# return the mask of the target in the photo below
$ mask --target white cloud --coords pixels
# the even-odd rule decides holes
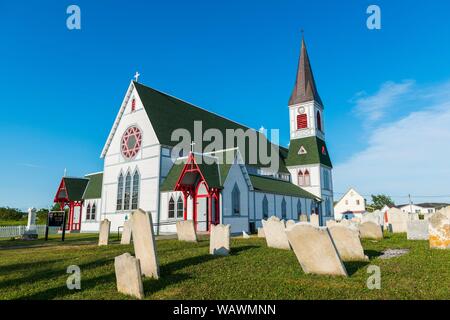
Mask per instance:
[[[348,160],[335,166],[334,181],[336,192],[342,192],[352,185],[363,194],[385,193],[394,197],[411,195],[448,195],[448,197],[432,198],[413,198],[414,202],[433,201],[441,201],[450,202],[450,82],[431,87],[422,87],[414,93],[415,111],[396,121],[380,125],[369,134],[368,145],[366,149],[355,154]],[[402,101],[411,101],[411,96],[403,98],[409,91],[404,88],[397,88],[394,100],[402,107]],[[372,97],[367,97],[365,101],[375,101],[375,96],[379,97],[387,86],[382,86],[379,92]],[[396,198],[397,202],[407,202],[406,198]]]
[[[396,105],[402,97],[404,97],[406,93],[410,93],[414,85],[414,81],[406,80],[400,83],[386,82],[380,87],[378,92],[373,95],[369,96],[364,92],[360,92],[352,99],[355,103],[355,112],[359,115],[364,117],[369,123],[382,119],[384,115],[388,112],[390,108]]]

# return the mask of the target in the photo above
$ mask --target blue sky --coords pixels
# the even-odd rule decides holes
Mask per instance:
[[[414,194],[414,201],[450,201],[449,170],[444,160],[449,156],[450,118],[448,111],[450,71],[450,26],[448,22],[450,3],[442,1],[250,1],[73,1],[0,2],[0,81],[1,89],[0,145],[2,152],[0,159],[0,204],[22,208],[49,206],[65,167],[73,177],[102,170],[101,151],[131,78],[138,69],[141,82],[252,127],[280,128],[282,145],[288,144],[288,120],[287,103],[294,81],[300,45],[300,29],[304,29],[309,53],[319,91],[325,106],[325,126],[327,143],[335,166],[334,185],[337,198],[351,186],[365,194],[384,192],[391,195],[400,203],[408,193]],[[66,25],[66,9],[71,3],[81,7],[81,30],[67,30]],[[382,30],[368,30],[366,8],[371,4],[380,5],[382,15]],[[418,195],[449,195],[445,197],[425,198]]]

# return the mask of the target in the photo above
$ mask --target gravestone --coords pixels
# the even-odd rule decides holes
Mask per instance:
[[[133,296],[139,299],[144,298],[144,293],[142,280],[141,275],[141,271],[140,264],[139,260],[132,256],[128,252],[116,257],[114,262],[116,279],[117,287],[118,292],[128,295]]]
[[[215,255],[228,255],[230,250],[230,225],[218,224],[220,225],[211,225],[210,244],[210,254]]]
[[[366,222],[359,225],[359,231],[361,240],[362,239],[366,239],[381,240],[383,239],[383,235],[382,228],[381,226],[373,222]]]
[[[442,211],[437,212],[429,220],[429,242],[430,248],[441,249],[450,249],[450,211],[443,211],[447,214],[442,213]]]
[[[334,275],[347,276],[347,272],[342,262],[335,245],[327,228],[318,228],[306,223],[299,223],[287,230],[286,233],[290,244],[304,272],[308,274],[310,273],[324,275]]]
[[[124,245],[130,244],[131,242],[132,235],[130,222],[129,220],[124,222],[122,234],[121,239],[121,244]]]
[[[428,224],[429,224],[427,220],[416,220],[412,221],[408,221],[407,224],[407,239],[410,240],[428,240],[429,236],[428,229],[429,228]]]
[[[334,220],[327,220],[326,222],[326,226],[329,228],[333,226],[340,225]]]
[[[305,214],[301,214],[300,217],[300,222],[308,222],[308,216]]]
[[[22,237],[22,239],[27,240],[36,240],[38,237],[36,225],[36,209],[34,208],[29,208],[28,211],[28,219],[26,229]]]
[[[134,249],[136,257],[140,261],[141,271],[143,275],[157,279],[159,278],[159,264],[156,250],[156,246],[153,228],[152,217],[150,214],[140,209],[138,209],[132,213],[130,218],[133,241]]]
[[[310,223],[314,226],[319,227],[319,215],[317,214],[311,214],[310,217]]]
[[[263,227],[264,229],[264,233],[266,237],[267,246],[273,248],[290,250],[290,246],[285,231],[285,226],[284,221],[275,216],[271,216],[268,220],[262,220]]]
[[[295,221],[293,220],[288,220],[286,223],[286,228],[288,228],[294,225],[295,225]]]
[[[335,225],[328,228],[330,234],[342,261],[367,261],[369,257],[365,256],[363,248],[360,240],[359,231],[352,228],[340,225]]]
[[[408,215],[408,213],[404,212],[397,208],[393,207],[394,208],[390,208],[387,212],[388,218],[388,222],[393,233],[406,233],[407,231],[407,221],[409,220]]]
[[[381,211],[377,210],[373,212],[368,212],[363,214],[361,219],[361,223],[367,222],[371,222],[375,223],[379,225],[383,225],[383,214]]]
[[[265,235],[263,227],[259,227],[261,228],[258,228],[258,237],[261,238],[265,238]]]
[[[104,220],[100,222],[100,227],[99,240],[98,245],[101,246],[108,245],[109,240],[110,228],[111,223],[108,219],[104,219]]]
[[[244,231],[242,231],[242,235],[244,239],[248,239],[251,237]]]
[[[449,218],[450,214],[450,206],[445,206],[447,207],[444,207],[437,211],[439,213],[441,213],[448,216]]]
[[[179,241],[196,242],[197,242],[197,235],[195,230],[194,221],[192,220],[182,220],[176,222],[176,227],[178,239]]]

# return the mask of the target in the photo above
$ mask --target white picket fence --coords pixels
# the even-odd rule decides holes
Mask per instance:
[[[22,236],[25,232],[26,230],[26,226],[22,225],[18,226],[0,226],[0,238],[7,238],[18,237]],[[46,225],[36,225],[37,234],[40,236],[44,236],[45,234]],[[56,234],[59,228],[51,227],[49,229],[49,234]]]

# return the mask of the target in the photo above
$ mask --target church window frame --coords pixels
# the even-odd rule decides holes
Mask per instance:
[[[132,178],[131,173],[128,171],[125,177],[123,205],[124,210],[130,210],[131,206],[131,196]]]
[[[91,219],[91,206],[89,202],[86,208],[86,215],[85,220],[87,220],[87,221]]]
[[[297,130],[307,129],[308,127],[308,118],[306,113],[302,113],[304,114],[298,114],[297,117]]]
[[[176,203],[176,218],[178,218],[179,219],[184,217],[184,203],[183,196],[180,195]]]
[[[139,169],[138,171],[137,167],[133,174],[132,181],[131,201],[131,210],[135,210],[138,209],[139,205],[140,193],[140,189],[141,185]]]
[[[124,186],[124,176],[122,172],[119,174],[117,188],[117,193],[116,210],[118,211],[122,211],[123,209],[123,204]]]
[[[175,202],[173,196],[171,195],[168,202],[168,218],[170,219],[174,219],[175,217]]]
[[[317,125],[317,129],[322,132],[323,132],[322,121],[320,111],[317,111],[316,116]]]
[[[232,206],[231,207],[233,216],[239,216],[241,212],[241,204],[240,206],[241,200],[241,196],[239,188],[237,184],[238,183],[235,183],[232,190],[231,197]]]
[[[285,197],[283,197],[281,203],[281,215],[282,219],[286,219],[287,217],[287,203],[285,199]]]
[[[263,219],[267,219],[269,216],[269,208],[268,200],[266,195],[264,195],[262,202],[262,217]]]
[[[93,204],[91,208],[90,220],[93,221],[97,220],[96,219],[96,203],[93,203]]]
[[[297,181],[299,186],[303,186],[304,184],[304,174],[302,170],[299,170],[298,173],[297,177]]]
[[[308,169],[306,169],[304,173],[304,186],[311,186],[311,178],[310,173]]]

